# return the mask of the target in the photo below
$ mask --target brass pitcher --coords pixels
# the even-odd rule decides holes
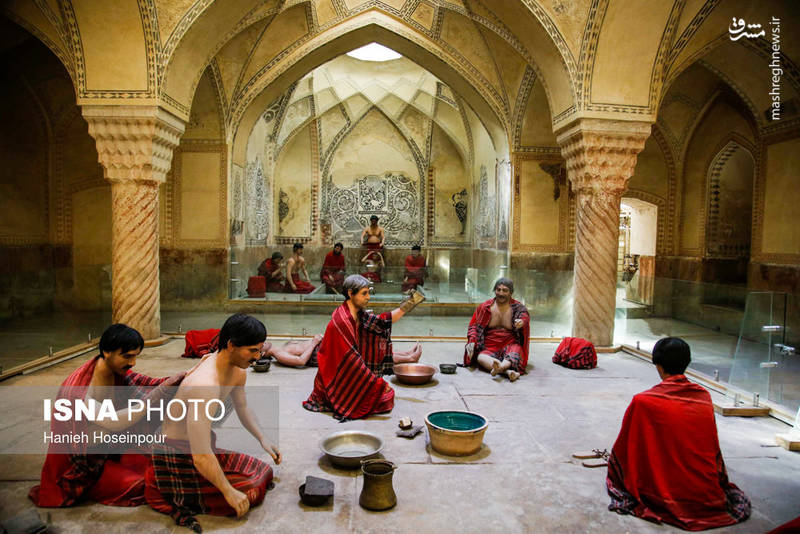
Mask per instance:
[[[397,501],[395,493],[393,489],[392,482],[393,473],[397,466],[388,460],[380,459],[361,460],[361,470],[363,474],[363,485],[359,500],[359,505],[366,509],[376,511],[385,510],[394,507]]]

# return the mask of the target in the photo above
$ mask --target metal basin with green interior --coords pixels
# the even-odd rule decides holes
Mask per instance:
[[[488,422],[486,418],[473,412],[453,410],[432,412],[427,415],[425,421],[429,433],[431,446],[435,451],[445,455],[454,456],[464,456],[474,454],[480,450],[485,432],[488,427]]]

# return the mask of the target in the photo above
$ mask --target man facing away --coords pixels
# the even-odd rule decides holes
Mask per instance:
[[[361,241],[368,250],[379,250],[383,249],[385,240],[385,233],[383,228],[378,225],[379,218],[375,215],[370,216],[370,225],[365,228],[362,232]]]
[[[166,437],[164,445],[152,455],[153,466],[147,471],[145,493],[148,504],[157,511],[171,515],[178,525],[186,526],[197,531],[200,527],[194,516],[200,514],[243,516],[251,507],[260,503],[273,476],[272,470],[268,464],[254,457],[217,448],[206,411],[201,407],[196,418],[192,415],[175,421],[165,416],[163,431]],[[223,402],[230,396],[240,421],[278,465],[281,461],[280,451],[261,433],[256,419],[248,408],[244,388],[247,368],[259,358],[266,335],[266,329],[260,321],[248,315],[237,314],[228,318],[220,331],[218,352],[212,354],[200,364],[196,371],[183,381],[174,398],[183,401],[199,399],[207,404],[214,398]]]
[[[667,337],[660,340],[654,346],[652,358],[662,382],[650,389],[634,396],[625,414],[620,432],[610,455],[606,484],[611,501],[608,509],[623,514],[631,514],[653,522],[665,522],[693,532],[741,522],[749,517],[751,508],[749,499],[740,489],[729,481],[720,449],[711,397],[705,389],[688,381],[684,373],[691,360],[689,346],[680,338]]]
[[[464,357],[464,364],[473,366],[477,363],[482,368],[490,372],[492,376],[504,373],[512,382],[518,379],[521,373],[525,373],[529,353],[530,317],[525,306],[512,298],[514,288],[513,281],[507,278],[499,278],[494,285],[495,297],[479,305],[473,315],[468,328]]]
[[[150,462],[149,457],[139,453],[123,454],[115,458],[105,454],[88,454],[86,447],[74,447],[71,454],[63,454],[63,447],[50,444],[41,475],[41,483],[30,490],[29,497],[39,507],[62,507],[71,506],[83,500],[91,500],[102,504],[118,506],[136,506],[144,503],[145,471]],[[58,398],[70,399],[74,403],[78,399],[88,399],[94,391],[100,391],[109,386],[129,386],[135,389],[134,396],[145,398],[144,387],[177,385],[187,373],[164,378],[153,378],[131,371],[144,346],[144,340],[138,331],[124,324],[113,324],[102,334],[99,344],[99,354],[86,362],[68,376],[59,389]],[[73,421],[59,423],[54,420],[51,424],[51,430],[55,433],[77,433],[86,426]],[[125,426],[135,423],[136,418],[120,417],[123,426],[110,430],[123,430]]]
[[[306,268],[305,260],[302,255],[304,247],[302,243],[295,243],[293,246],[293,256],[287,261],[287,282],[285,288],[288,293],[301,293],[305,294],[310,293],[316,288],[311,283]],[[300,271],[305,276],[305,280],[300,278]]]
[[[372,414],[392,411],[395,391],[383,380],[382,375],[390,373],[394,362],[391,343],[391,330],[394,323],[425,299],[422,295],[415,293],[397,309],[378,315],[365,311],[370,299],[370,281],[360,275],[350,275],[345,279],[343,287],[345,300],[333,313],[324,335],[318,354],[318,368],[313,391],[302,406],[311,411],[332,411],[337,419],[344,420],[362,418]],[[410,357],[418,360],[422,349],[417,345],[411,352]]]
[[[419,286],[424,285],[424,280],[427,273],[425,257],[421,255],[421,247],[415,244],[412,248],[412,254],[406,257],[404,264],[404,278],[401,290],[404,292],[415,289]]]
[[[337,241],[332,251],[327,253],[320,272],[320,277],[322,281],[326,286],[327,293],[336,293],[341,294],[342,290],[342,286],[345,276],[345,259],[343,253],[343,244]]]
[[[283,275],[282,268],[283,255],[278,250],[269,257],[263,261],[258,268],[258,275],[265,277],[267,292],[283,292],[284,288],[285,276]]]

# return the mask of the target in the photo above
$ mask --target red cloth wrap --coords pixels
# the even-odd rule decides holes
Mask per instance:
[[[317,355],[318,369],[312,393],[303,404],[305,408],[314,411],[331,410],[339,419],[355,419],[365,417],[371,414],[389,411],[393,408],[394,390],[378,375],[392,365],[391,336],[391,313],[378,315],[359,312],[360,323],[357,335],[355,323],[346,301],[335,310],[327,327]]]
[[[381,283],[382,279],[380,273],[376,272],[368,271],[366,271],[360,274],[369,280],[374,283]]]
[[[406,257],[404,265],[405,269],[404,274],[405,281],[403,282],[401,290],[406,291],[410,289],[414,289],[418,286],[424,285],[424,280],[426,273],[426,259],[422,256],[416,256],[410,255]]]
[[[253,298],[261,298],[265,297],[266,289],[266,282],[265,277],[261,276],[250,276],[248,280],[247,290],[248,297]]]
[[[383,250],[383,246],[378,242],[379,243],[365,243],[364,245],[367,250],[374,251],[381,251]]]
[[[307,294],[312,292],[316,287],[306,280],[301,280],[298,273],[294,273],[292,276],[292,280],[296,288],[293,290],[290,284],[286,282],[285,288],[285,292],[290,293],[303,294]]]
[[[217,350],[218,338],[220,330],[213,328],[204,330],[188,330],[185,335],[185,350],[181,357],[192,358],[199,358],[207,354]]]
[[[488,329],[491,318],[491,307],[496,300],[492,298],[479,305],[473,315],[468,326],[467,343],[475,343],[472,360],[465,351],[463,357],[464,365],[477,365],[477,356],[485,350],[496,353],[500,350],[511,351],[517,349],[512,345],[517,344],[521,358],[520,365],[524,374],[529,355],[530,323],[530,316],[525,306],[512,298],[510,305],[512,310],[512,326],[518,319],[523,321],[523,328],[512,330],[513,339],[509,339],[506,345],[497,349],[498,345],[494,340],[497,334],[493,334],[492,348],[486,347],[487,337],[490,332],[503,329]]]
[[[559,345],[552,359],[553,363],[574,369],[592,369],[597,367],[597,356],[596,351],[592,343],[581,338],[565,337]]]
[[[177,524],[191,528],[196,523],[195,514],[206,514],[224,516],[235,515],[235,510],[229,505],[220,491],[199,473],[193,464],[190,445],[187,440],[166,439],[164,445],[159,452],[153,454],[151,467],[147,468],[145,494],[147,502],[154,510],[173,516]],[[212,432],[212,448],[227,479],[234,488],[247,496],[251,507],[260,504],[265,496],[268,484],[272,481],[273,475],[272,469],[267,463],[248,455],[217,448],[215,444],[215,436]]]
[[[610,510],[633,515],[654,522],[665,522],[687,530],[703,530],[732,524],[745,520],[750,514],[750,502],[741,490],[729,482],[719,445],[711,397],[705,389],[688,381],[684,375],[675,375],[667,378],[651,389],[635,395],[625,414],[620,432],[611,453],[606,484],[611,499]]]
[[[87,444],[71,444],[72,454],[63,454],[65,445],[51,444],[42,469],[40,485],[32,487],[28,497],[39,507],[67,507],[87,498],[102,504],[117,506],[137,506],[144,503],[144,481],[145,469],[150,463],[150,457],[140,454],[126,454],[114,457],[101,454],[87,454]],[[87,361],[68,376],[59,389],[58,398],[70,399],[74,406],[75,399],[84,398],[90,385],[99,356]],[[169,380],[176,386],[183,377],[151,378],[129,370],[125,377],[115,376],[115,386],[149,387],[158,385]],[[58,421],[54,419],[49,429],[55,434],[78,433],[87,429],[86,421]]]
[[[271,274],[278,269],[278,265],[270,258],[264,260],[258,269],[258,275],[265,277],[266,291],[271,292],[284,292],[284,277],[282,272],[275,276]]]
[[[343,282],[345,277],[345,259],[343,254],[336,255],[333,251],[326,254],[320,273],[320,277],[323,283],[329,288],[335,289],[341,294]]]

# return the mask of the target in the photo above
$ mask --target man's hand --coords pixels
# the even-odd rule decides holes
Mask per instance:
[[[475,344],[474,342],[470,342],[465,345],[465,350],[467,354],[468,359],[468,363],[471,363],[471,361],[473,357],[474,352]]]
[[[271,456],[274,461],[276,465],[280,464],[282,460],[282,456],[280,452],[277,447],[272,444],[267,438],[262,438],[260,442],[263,449]]]
[[[407,313],[414,309],[417,305],[425,301],[425,297],[420,293],[416,291],[412,291],[409,296],[407,300],[401,304],[400,309],[405,313]]]
[[[224,497],[228,503],[235,511],[237,517],[241,517],[247,513],[250,507],[250,503],[248,497],[243,493],[231,487],[230,491],[225,493]]]
[[[515,329],[519,329],[523,328],[524,323],[521,319],[517,319],[514,323],[513,325]]]

